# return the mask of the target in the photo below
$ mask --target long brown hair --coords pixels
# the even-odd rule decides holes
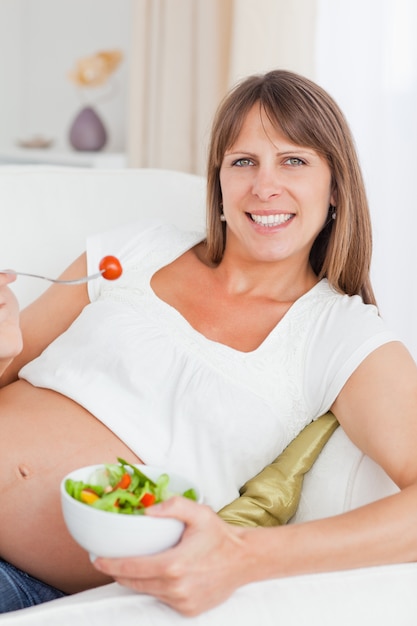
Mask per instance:
[[[220,183],[220,170],[225,153],[234,143],[251,108],[257,102],[273,124],[283,132],[290,141],[298,145],[311,148],[327,160],[331,171],[333,193],[337,200],[337,218],[329,220],[314,242],[310,255],[311,266],[319,278],[326,277],[331,285],[340,292],[350,295],[360,294],[365,303],[376,303],[369,277],[372,248],[371,222],[365,188],[352,136],[344,115],[329,94],[313,82],[301,76],[285,70],[275,70],[263,75],[249,77],[235,87],[226,97],[220,105],[214,120],[209,150],[207,178],[208,189],[207,224],[207,250],[212,263],[219,263],[223,255],[226,236],[224,222],[220,221],[222,195]]]

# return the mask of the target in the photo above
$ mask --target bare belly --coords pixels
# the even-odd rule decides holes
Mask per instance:
[[[140,462],[133,452],[106,427],[87,411],[71,400],[50,390],[36,388],[22,380],[0,390],[0,556],[34,576],[66,592],[70,593],[109,582],[93,568],[85,551],[78,547],[67,532],[61,513],[59,490],[60,481],[66,473],[80,466],[105,462],[114,462],[118,455],[132,462]]]

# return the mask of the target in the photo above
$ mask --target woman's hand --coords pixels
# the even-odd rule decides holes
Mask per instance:
[[[182,520],[186,526],[181,541],[175,547],[159,554],[150,556],[113,559],[97,558],[94,564],[100,571],[113,577],[117,582],[138,592],[152,595],[186,616],[196,615],[213,607],[227,599],[237,587],[249,581],[245,576],[246,568],[242,560],[244,551],[243,536],[243,529],[226,524],[209,508],[181,497],[175,497],[148,509],[147,514],[157,517],[172,517]]]
[[[12,274],[4,274],[0,273],[0,376],[13,358],[22,351],[22,337],[19,324],[19,308],[17,300],[13,292],[9,289],[8,284],[16,279],[16,276]]]

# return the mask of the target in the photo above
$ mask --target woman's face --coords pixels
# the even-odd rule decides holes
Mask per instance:
[[[289,141],[280,130],[275,129],[257,103],[247,115],[237,140],[225,154],[220,171],[220,182],[222,191],[223,211],[227,223],[226,253],[233,251],[248,259],[267,262],[291,259],[296,262],[307,263],[313,242],[329,218],[329,205],[334,204],[331,192],[331,174],[328,162],[312,149],[296,145]]]

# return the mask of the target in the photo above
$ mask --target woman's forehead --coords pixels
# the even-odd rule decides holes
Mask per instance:
[[[310,143],[305,141],[301,142],[296,140],[285,131],[277,116],[274,119],[257,101],[242,118],[238,128],[235,130],[234,137],[231,137],[229,145],[226,150],[229,151],[243,143],[260,134],[266,136],[273,145],[280,146],[279,150],[285,150],[293,148],[301,149],[318,155],[320,153]]]

